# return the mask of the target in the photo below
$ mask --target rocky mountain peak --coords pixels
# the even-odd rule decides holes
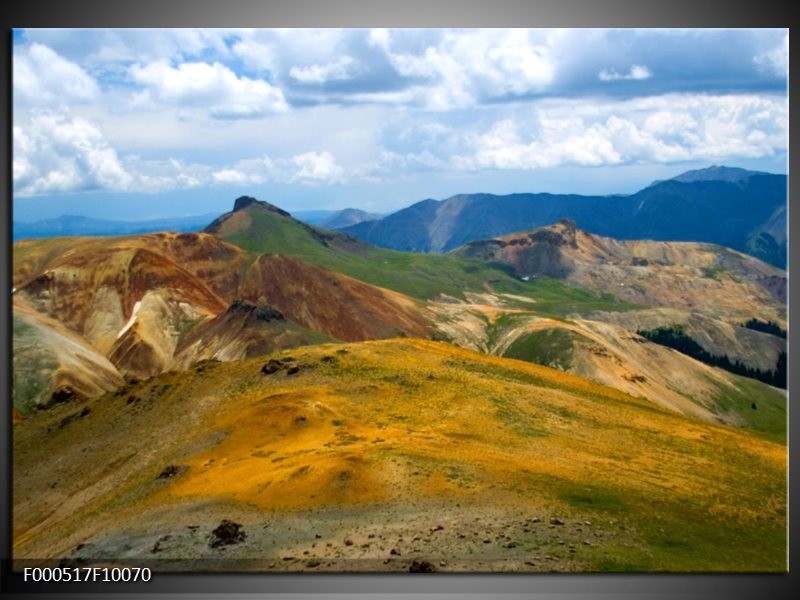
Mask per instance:
[[[247,196],[241,196],[235,200],[233,210],[234,213],[245,209],[253,205],[257,205],[269,211],[277,213],[286,216],[292,216],[287,212],[267,202],[259,200],[253,197]]]
[[[550,226],[541,228],[527,235],[531,242],[542,242],[557,246],[569,246],[573,248],[577,248],[577,228],[574,221],[567,219],[563,219]]]

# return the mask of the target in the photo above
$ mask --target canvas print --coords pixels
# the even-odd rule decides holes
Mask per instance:
[[[19,566],[147,568],[150,572],[784,572],[787,564],[787,263],[788,29],[318,29],[19,29],[13,31],[13,443],[13,556]]]

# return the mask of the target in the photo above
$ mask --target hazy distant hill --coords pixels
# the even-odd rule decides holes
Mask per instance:
[[[347,208],[333,214],[322,220],[317,224],[321,227],[329,229],[341,229],[358,223],[377,220],[383,217],[382,215],[366,212],[362,210],[351,208]]]
[[[82,216],[66,215],[53,219],[42,220],[34,222],[13,221],[13,240],[22,239],[61,236],[91,236],[124,235],[162,231],[189,232],[199,230],[206,226],[210,220],[216,217],[216,213],[209,214],[141,221],[120,221],[97,219]]]
[[[739,182],[745,180],[757,172],[750,171],[743,168],[719,166],[714,165],[708,168],[688,171],[670,179],[686,183],[701,181],[718,181]]]
[[[440,201],[424,200],[377,221],[359,223],[342,230],[375,245],[407,251],[444,252],[471,241],[489,238],[552,223],[563,218],[570,218],[583,230],[620,239],[643,239],[708,242],[722,245],[751,254],[784,269],[786,265],[786,238],[778,233],[786,230],[787,176],[714,166],[708,169],[688,172],[669,180],[657,182],[632,195],[590,196],[555,194],[515,194],[503,196],[488,194],[462,194]]]

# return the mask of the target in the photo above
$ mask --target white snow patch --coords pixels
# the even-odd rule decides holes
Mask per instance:
[[[141,306],[141,301],[137,301],[135,304],[130,318],[126,325],[118,332],[117,339],[119,339],[127,331],[131,328],[135,321],[138,312]]]

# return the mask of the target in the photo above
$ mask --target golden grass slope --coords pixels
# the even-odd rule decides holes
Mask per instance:
[[[742,343],[755,338],[757,346],[747,349],[747,356],[753,356],[758,348],[769,359],[769,350],[777,354],[775,337],[677,310],[661,309],[615,313],[596,313],[597,320],[575,316],[569,319],[556,319],[504,304],[505,296],[488,294],[480,295],[471,294],[468,302],[442,302],[429,304],[437,317],[436,327],[440,335],[459,346],[499,356],[506,356],[509,349],[517,340],[536,332],[567,332],[575,341],[564,342],[560,352],[569,356],[568,364],[557,364],[556,354],[541,346],[524,359],[549,365],[638,397],[646,398],[654,403],[678,412],[708,420],[743,426],[748,425],[739,412],[720,405],[719,398],[727,393],[736,394],[741,378],[719,368],[712,367],[676,351],[649,341],[630,330],[633,323],[651,324],[665,318],[667,323],[687,321],[702,323],[703,332],[731,332],[731,348],[745,348]],[[750,385],[785,405],[785,392],[753,380]],[[752,412],[747,401],[747,412]]]
[[[87,403],[90,413],[68,419],[78,407],[59,407],[16,425],[14,440],[14,557],[113,556],[178,559],[191,569],[248,568],[263,570],[407,570],[412,560],[430,560],[441,570],[729,570],[782,571],[785,567],[786,447],[733,428],[689,418],[584,379],[528,363],[484,355],[433,341],[406,339],[300,348],[273,355],[284,367],[266,376],[260,370],[266,359],[202,365],[190,372],[165,374]],[[206,536],[224,517],[242,523],[249,537],[224,552],[209,547]],[[175,477],[157,478],[169,464],[181,467]],[[213,562],[225,558],[251,560],[247,564]]]

